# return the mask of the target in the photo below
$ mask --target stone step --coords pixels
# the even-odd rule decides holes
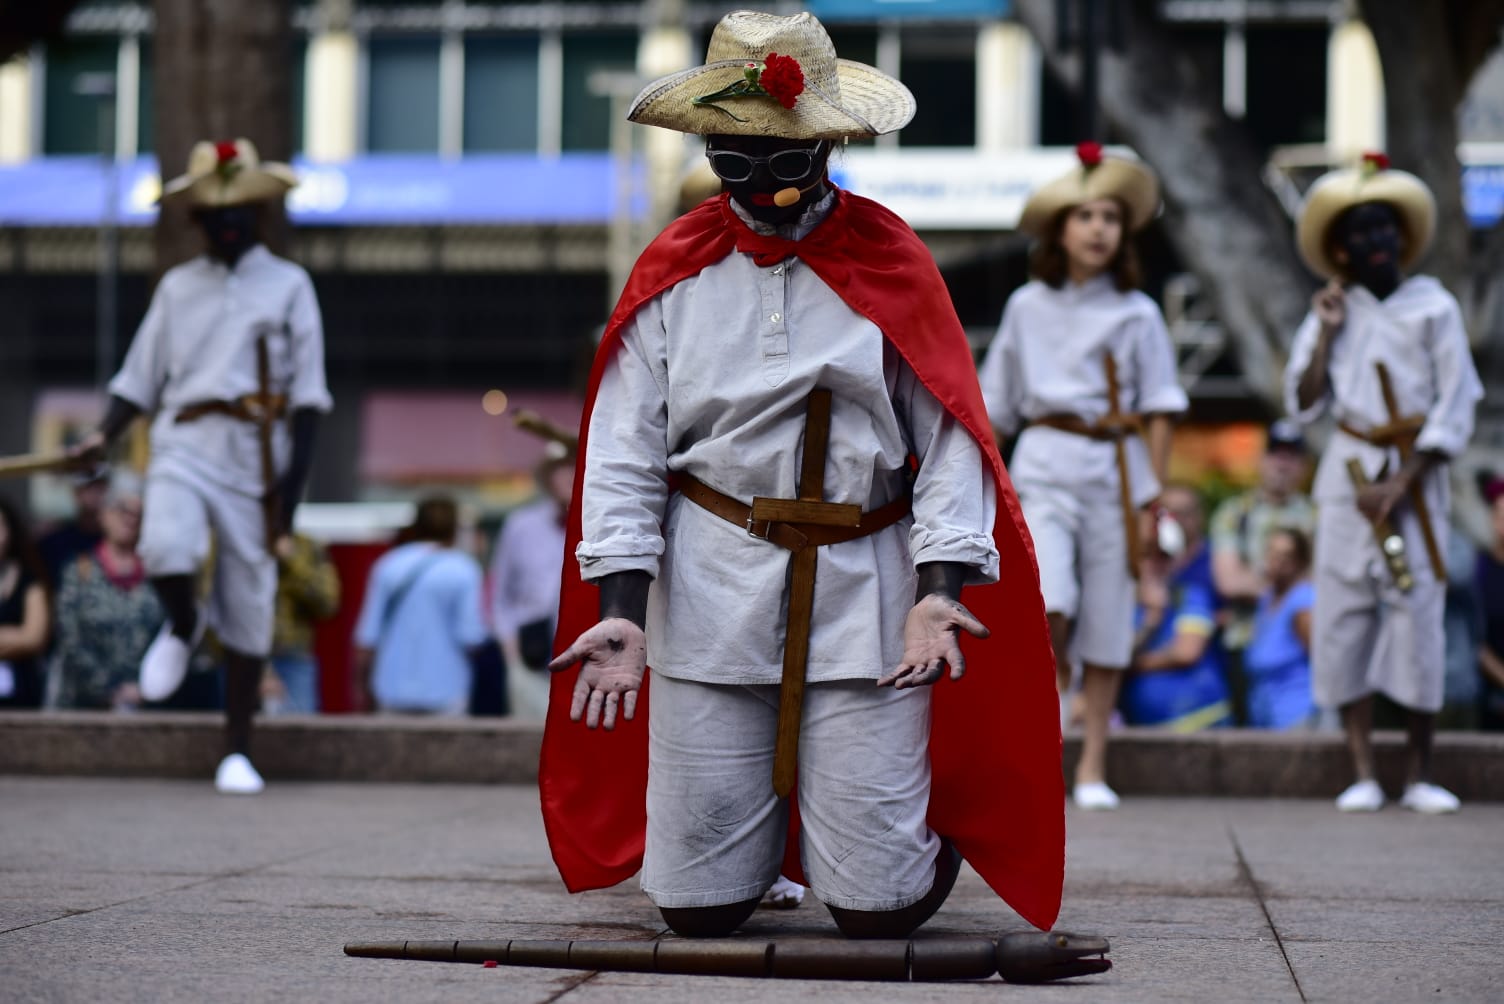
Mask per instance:
[[[252,758],[269,780],[465,783],[529,783],[536,779],[542,724],[501,719],[434,719],[406,716],[327,715],[277,717],[258,721]],[[1341,734],[1227,729],[1180,735],[1155,730],[1127,728],[1113,732],[1109,752],[1109,781],[1120,793],[1144,795],[1325,798],[1335,796],[1352,778]],[[0,774],[208,778],[222,754],[222,718],[214,713],[159,713],[19,712],[0,712]],[[1434,779],[1468,801],[1504,801],[1504,734],[1442,732],[1437,735],[1433,760]],[[1404,734],[1379,730],[1373,737],[1382,783],[1397,794],[1403,778]],[[1063,746],[1067,778],[1079,754],[1079,737],[1068,733]]]

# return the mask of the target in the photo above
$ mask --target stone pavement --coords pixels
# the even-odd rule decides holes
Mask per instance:
[[[568,1002],[780,1001],[817,992],[822,1002],[980,1000],[996,995],[1057,1001],[1436,1001],[1500,999],[1497,956],[1504,933],[1504,868],[1499,867],[1504,804],[1470,803],[1455,817],[1421,818],[1392,806],[1371,817],[1341,816],[1327,801],[1131,798],[1117,814],[1069,814],[1068,878],[1060,928],[1110,936],[1115,969],[1093,979],[1033,988],[1003,984],[816,984],[741,979],[573,972],[347,958],[341,945],[352,940],[656,938],[664,929],[634,883],[573,897],[563,891],[548,856],[531,786],[427,786],[280,782],[249,800],[215,796],[208,781],[0,777],[0,997],[9,1002],[226,1000]],[[1025,926],[967,869],[950,900],[922,934],[993,935]],[[796,912],[760,912],[747,927],[754,934],[833,935],[825,910],[809,899]]]

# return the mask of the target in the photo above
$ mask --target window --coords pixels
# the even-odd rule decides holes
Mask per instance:
[[[538,141],[538,44],[536,36],[521,37],[469,37],[465,42],[464,118],[463,147],[465,151],[530,151],[536,149]]]
[[[117,69],[118,41],[112,38],[68,38],[47,47],[46,57],[42,146],[44,154],[98,154],[103,152],[108,138],[112,140],[114,99],[107,97],[93,97],[76,93],[80,77],[86,74],[103,73],[114,75]]]
[[[914,94],[917,104],[916,116],[900,135],[903,146],[974,146],[976,134],[976,62],[974,33],[951,31],[904,31],[901,42],[901,79]]]
[[[561,145],[564,150],[605,150],[610,146],[611,102],[608,97],[594,94],[589,87],[590,76],[597,71],[635,71],[638,38],[635,33],[599,33],[566,35],[563,40],[563,113]]]
[[[439,143],[439,43],[436,37],[377,37],[368,42],[368,83],[366,123],[366,148],[372,152],[436,152]]]
[[[1324,23],[1311,25],[1251,25],[1246,31],[1247,61],[1247,110],[1245,119],[1256,140],[1264,146],[1299,143],[1322,143],[1326,132],[1326,87],[1329,26]]]
[[[306,124],[306,99],[307,77],[306,70],[308,43],[306,36],[298,36],[293,43],[291,59],[289,85],[291,108],[291,137],[293,154],[301,154],[304,150],[304,136]]]
[[[140,36],[139,41],[138,104],[137,133],[137,153],[146,153],[154,150],[155,137],[154,90],[154,53],[151,41],[147,36]]]

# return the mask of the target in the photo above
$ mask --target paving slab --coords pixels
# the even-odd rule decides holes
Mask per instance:
[[[1107,1001],[1496,1000],[1496,955],[1504,924],[1504,872],[1495,867],[1504,806],[1471,802],[1453,819],[1425,819],[1394,809],[1358,819],[1336,813],[1328,801],[1130,797],[1118,813],[1068,813],[1066,896],[1058,929],[1105,934],[1112,941],[1112,972],[1059,985],[820,983],[509,968],[349,958],[341,950],[348,941],[428,939],[616,939],[646,941],[666,936],[663,923],[632,882],[574,897],[564,892],[548,856],[532,786],[274,783],[258,798],[219,798],[206,782],[0,776],[0,997],[8,1001],[256,1001],[274,999],[441,1001],[464,999],[575,1004],[650,999],[656,1003],[779,1001],[817,993],[823,1002],[1016,1000]],[[1026,925],[965,868],[954,893],[921,936],[994,935]],[[758,911],[743,936],[805,939],[836,934],[826,911],[810,898],[798,911]]]

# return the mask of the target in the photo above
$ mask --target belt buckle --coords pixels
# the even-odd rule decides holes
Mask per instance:
[[[772,521],[768,520],[755,521],[749,512],[745,525],[748,534],[751,538],[770,542],[770,537]],[[757,530],[758,525],[762,528],[761,533]]]

